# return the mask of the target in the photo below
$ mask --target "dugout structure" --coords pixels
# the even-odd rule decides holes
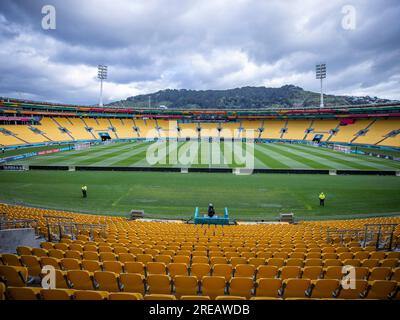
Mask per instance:
[[[199,209],[200,208],[196,207],[194,217],[194,223],[197,224],[219,225],[229,225],[229,217],[228,208],[224,207],[224,214],[225,215],[221,216],[216,215],[212,217],[210,217],[206,214],[202,215],[199,213]]]

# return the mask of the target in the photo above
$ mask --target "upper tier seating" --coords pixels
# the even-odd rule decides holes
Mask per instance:
[[[103,118],[43,117],[39,123],[30,127],[39,130],[35,132],[30,129],[28,125],[0,125],[4,129],[4,133],[0,131],[0,145],[10,146],[53,141],[71,141],[100,139],[99,133],[107,132],[112,139],[119,138],[200,138],[212,137],[217,138],[258,138],[267,139],[312,140],[317,135],[322,135],[322,141],[378,145],[400,147],[400,135],[395,135],[391,137],[386,137],[390,133],[400,129],[400,119],[379,119],[357,120],[351,124],[345,125],[339,125],[339,120],[266,120],[260,120],[222,123],[179,123],[175,120],[158,120],[123,118]],[[337,130],[336,134],[332,134],[333,130]]]

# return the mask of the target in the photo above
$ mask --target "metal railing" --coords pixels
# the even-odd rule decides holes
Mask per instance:
[[[392,251],[398,244],[394,242],[394,234],[397,224],[366,224],[364,227],[364,235],[363,246],[374,244],[377,250],[380,249]]]
[[[1,216],[0,219],[0,230],[12,229],[27,228],[32,228],[35,230],[35,234],[39,236],[38,221],[35,219],[11,219],[6,216]]]

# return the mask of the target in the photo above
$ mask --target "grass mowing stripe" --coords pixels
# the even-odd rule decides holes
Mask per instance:
[[[339,164],[331,167],[333,168],[331,169],[348,169],[371,170],[375,170],[376,168],[362,164],[343,159],[344,158],[329,156],[331,155],[316,152],[313,150],[303,150],[294,145],[291,146],[292,150],[295,149],[300,153],[311,158],[317,159],[321,159],[321,161],[322,161]]]
[[[304,157],[318,162],[323,164],[327,166],[331,169],[355,169],[350,167],[346,164],[341,163],[335,159],[329,159],[325,158],[320,155],[313,155],[312,153],[303,151],[304,150],[297,150],[293,148],[290,147],[290,145],[278,145],[276,146],[282,149],[283,149],[288,152],[298,155],[300,155]]]
[[[188,167],[192,166],[193,162],[197,162],[195,160],[196,153],[197,155],[196,149],[198,149],[197,142],[198,141],[188,141],[178,146],[177,153],[177,163],[173,166],[178,167]]]
[[[150,164],[147,160],[146,155],[147,157],[148,148],[154,143],[152,142],[148,142],[145,149],[137,153],[136,153],[128,158],[125,158],[113,163],[113,166],[150,166]]]
[[[103,146],[97,146],[92,148],[86,149],[81,152],[72,154],[67,154],[61,157],[57,157],[50,159],[42,159],[37,163],[45,165],[49,164],[55,164],[57,165],[65,163],[66,164],[74,164],[76,159],[87,159],[91,158],[95,155],[99,155],[102,154],[107,153],[111,150],[120,149],[125,147],[127,143],[122,143],[124,144],[119,144]]]
[[[365,162],[372,163],[384,166],[388,168],[394,168],[399,169],[400,167],[400,163],[396,161],[387,159],[382,159],[366,155],[361,155],[349,154],[343,153],[326,148],[317,149],[314,147],[315,150],[319,152],[324,152],[332,154],[332,155],[341,156],[347,159],[353,159],[351,160],[357,159],[357,161],[361,161]]]
[[[207,168],[210,166],[209,163],[209,147],[208,142],[200,141],[198,145],[198,150],[197,155],[198,163],[192,166],[192,167],[199,168]]]
[[[104,157],[104,159],[90,164],[90,165],[101,166],[111,166],[115,163],[121,160],[129,158],[134,155],[142,151],[146,148],[147,148],[148,143],[143,143],[139,145],[132,146],[132,148],[128,150],[119,152],[117,155]]]
[[[274,148],[274,147],[268,144],[269,145],[262,145],[262,148],[259,150],[265,154],[270,155],[292,168],[298,169],[320,168],[320,163],[307,159],[303,157],[286,152],[278,148]]]
[[[280,150],[281,150],[281,152],[287,153],[292,156],[297,158],[298,157],[311,164],[314,169],[329,169],[336,168],[340,167],[340,163],[326,159],[321,158],[311,154],[302,152],[298,150],[294,150],[287,146],[274,145],[272,148],[276,148]]]
[[[378,169],[390,169],[386,166],[381,164],[374,165],[376,164],[361,159],[356,156],[350,157],[345,154],[338,153],[334,151],[332,152],[327,152],[328,149],[317,149],[317,147],[305,146],[292,144],[292,148],[300,150],[317,156],[328,157],[332,159],[338,159],[333,161],[344,163],[346,163],[351,167],[359,169],[375,170]]]
[[[244,142],[240,145],[242,145],[242,149],[244,149],[246,153],[246,162],[243,166],[244,167],[251,168],[249,167],[255,168],[259,168],[264,166],[262,162],[255,156],[255,143],[252,143]],[[248,160],[249,163],[247,163]],[[252,163],[249,162],[252,161]]]
[[[74,164],[79,165],[91,165],[102,160],[107,159],[111,157],[119,155],[122,152],[132,149],[132,145],[127,144],[127,145],[120,146],[107,150],[101,151],[103,152],[98,152],[94,155],[90,155],[82,157],[80,157],[77,159],[73,159]]]
[[[224,143],[220,143],[220,149],[222,156],[224,165],[231,168],[236,167],[238,166],[235,161],[235,157],[233,153],[233,149],[232,146],[228,145],[228,143],[224,141]]]
[[[254,156],[260,161],[268,168],[283,169],[290,168],[289,166],[281,162],[267,154],[263,153],[261,148],[262,148],[259,144],[255,144]]]

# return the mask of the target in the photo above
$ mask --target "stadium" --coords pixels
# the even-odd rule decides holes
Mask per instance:
[[[399,105],[365,106],[350,108],[291,110],[226,111],[178,110],[139,110],[55,105],[14,100],[2,100],[1,142],[5,150],[1,175],[4,225],[32,226],[44,241],[37,247],[18,246],[16,254],[2,254],[4,274],[9,294],[16,298],[71,299],[137,298],[250,299],[275,299],[307,298],[338,298],[395,299],[399,272],[399,197]],[[43,265],[52,265],[57,271],[57,289],[50,290],[26,286],[28,277],[39,277]],[[348,291],[340,288],[341,270],[343,265],[355,267],[358,288]],[[210,201],[217,208],[217,218],[202,218]],[[327,194],[327,206],[318,206],[318,195],[322,190]],[[89,187],[88,198],[81,198],[80,188],[84,183]],[[132,209],[139,211],[139,216],[131,214]]]
[[[320,305],[326,301],[383,301],[395,304],[400,298],[400,101],[392,99],[342,97],[324,94],[322,84],[326,76],[326,64],[316,64],[316,77],[320,82],[320,94],[289,85],[282,86],[268,97],[270,104],[258,105],[261,94],[248,98],[249,87],[227,90],[161,90],[153,94],[132,96],[123,101],[132,105],[125,105],[111,95],[103,105],[103,83],[116,93],[116,78],[125,76],[117,62],[113,68],[121,72],[107,84],[107,66],[88,69],[75,77],[70,91],[36,89],[27,99],[0,86],[0,284],[0,304],[20,300],[154,300],[178,306],[185,300],[218,305],[262,306],[260,301],[312,301]],[[79,102],[91,90],[79,85],[87,70],[99,72],[95,84],[101,83],[99,104]],[[275,97],[283,91],[306,96],[301,104],[293,97]],[[171,98],[166,107],[161,97],[164,93]],[[238,107],[231,107],[232,101],[244,103]],[[40,76],[33,76],[34,81],[42,85]],[[73,97],[72,87],[82,96]],[[25,86],[16,81],[16,90]]]

